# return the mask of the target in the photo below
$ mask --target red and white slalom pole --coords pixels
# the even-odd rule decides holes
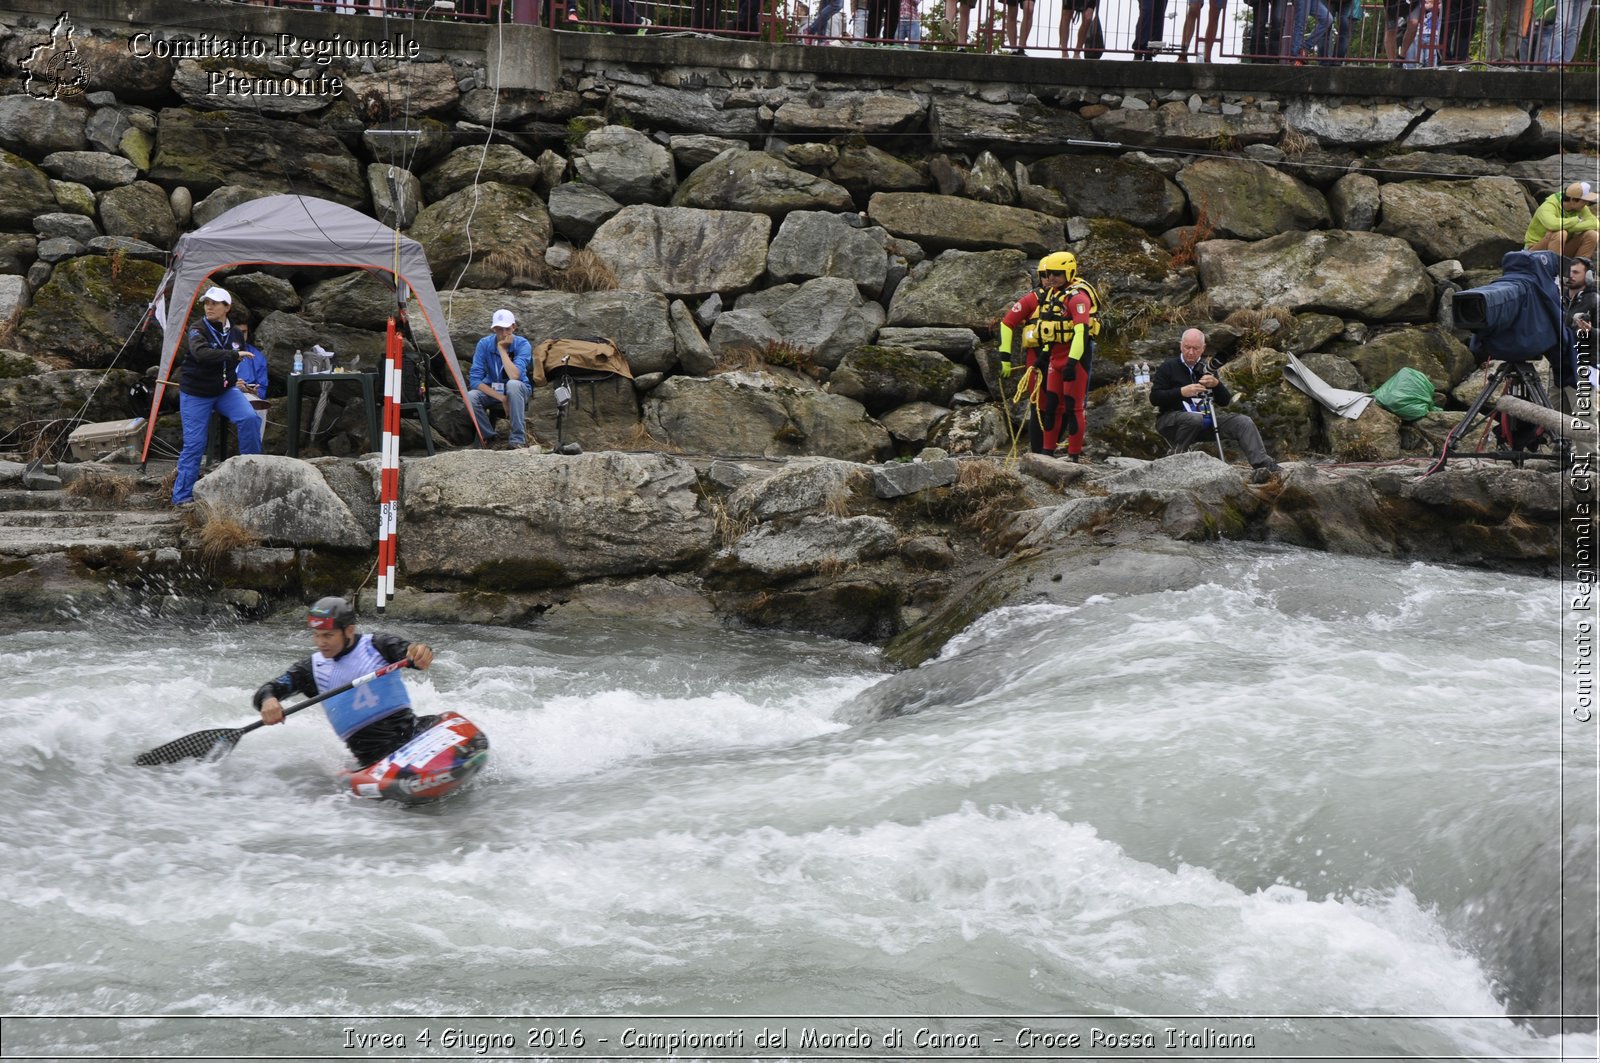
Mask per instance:
[[[394,595],[396,587],[396,559],[399,476],[399,411],[401,386],[402,346],[394,318],[388,320],[384,367],[379,503],[378,554],[376,589],[376,606],[380,612],[384,609],[388,598]]]

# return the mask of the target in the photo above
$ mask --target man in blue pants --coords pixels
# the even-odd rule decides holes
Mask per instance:
[[[235,425],[241,456],[261,453],[261,425],[246,395],[237,388],[237,366],[244,340],[228,320],[232,298],[226,290],[213,285],[202,295],[203,318],[186,333],[187,350],[180,378],[180,410],[184,440],[171,499],[174,506],[190,502],[207,445],[210,421],[214,411],[220,413]]]

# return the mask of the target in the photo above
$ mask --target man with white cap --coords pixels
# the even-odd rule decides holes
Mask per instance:
[[[1593,184],[1583,181],[1574,181],[1562,191],[1550,195],[1535,211],[1525,234],[1525,251],[1550,250],[1569,258],[1584,257],[1594,260],[1600,233],[1600,220],[1593,211],[1593,206],[1600,198]]]
[[[241,456],[261,453],[261,424],[246,395],[237,388],[237,366],[244,340],[228,319],[232,298],[225,289],[212,285],[201,296],[203,317],[186,332],[187,347],[180,378],[180,411],[183,434],[183,444],[173,488],[172,504],[190,503],[208,441],[209,427],[213,413],[220,413],[235,425]]]
[[[510,421],[510,448],[525,446],[525,419],[527,403],[531,393],[532,346],[526,338],[515,334],[516,322],[511,310],[502,308],[495,311],[491,320],[491,334],[481,338],[475,348],[469,379],[469,406],[485,445],[495,443],[494,418],[503,413]]]

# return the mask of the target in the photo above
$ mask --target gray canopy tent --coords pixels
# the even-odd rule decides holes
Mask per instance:
[[[415,296],[465,403],[468,387],[451,343],[428,262],[420,244],[350,207],[304,195],[277,195],[249,201],[224,213],[205,226],[181,236],[174,247],[172,263],[157,288],[151,307],[163,331],[161,360],[140,460],[146,460],[162,398],[197,298],[215,272],[245,265],[339,266],[365,269],[392,277],[401,306],[408,288]]]

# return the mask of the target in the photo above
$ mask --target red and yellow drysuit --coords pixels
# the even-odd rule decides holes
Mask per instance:
[[[1014,360],[1018,333],[1025,330],[1035,336],[1038,346],[1025,346],[1025,387],[1034,397],[1034,412],[1030,427],[1030,449],[1037,453],[1053,454],[1065,431],[1069,455],[1077,456],[1083,449],[1085,421],[1084,401],[1092,362],[1092,338],[1097,329],[1094,317],[1097,301],[1092,288],[1085,282],[1074,280],[1062,288],[1040,287],[1020,297],[1002,319],[1002,340],[1008,360]]]

